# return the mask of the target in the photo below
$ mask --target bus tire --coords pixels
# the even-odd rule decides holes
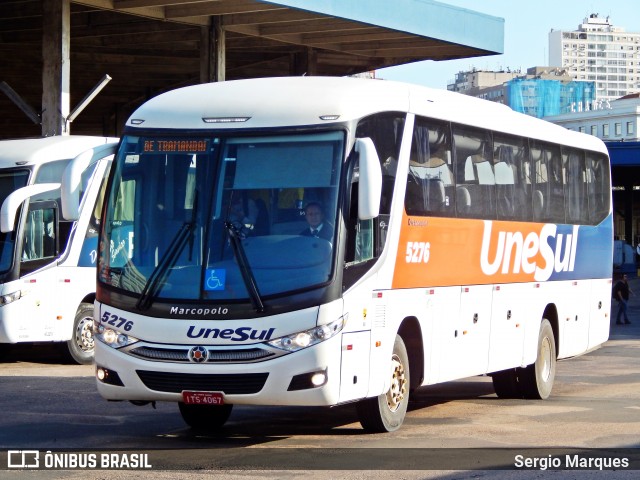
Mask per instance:
[[[549,397],[553,386],[556,370],[556,347],[554,334],[550,323],[547,319],[543,318],[540,328],[537,349],[537,357],[534,363],[524,368],[520,369],[520,385],[524,398],[531,399],[545,399]]]
[[[213,431],[218,429],[224,425],[231,414],[233,406],[232,404],[218,405],[192,405],[179,402],[178,406],[183,419],[192,429],[202,431]]]
[[[67,342],[67,347],[68,353],[73,360],[79,364],[91,364],[93,361],[94,353],[93,320],[94,308],[93,304],[87,303],[81,303],[74,318],[73,329],[71,337]]]
[[[6,344],[0,343],[0,361],[1,361],[7,358],[11,354],[14,347],[14,344]]]
[[[507,370],[496,372],[491,375],[494,388],[496,394],[499,398],[506,399],[522,398],[522,394],[518,380],[518,369],[514,368]]]
[[[395,341],[391,361],[391,382],[389,390],[385,393],[373,398],[369,398],[359,401],[356,406],[359,419],[362,426],[366,431],[373,433],[382,433],[395,431],[401,426],[405,417],[408,405],[409,397],[410,377],[408,355],[405,345],[401,337],[397,335]]]

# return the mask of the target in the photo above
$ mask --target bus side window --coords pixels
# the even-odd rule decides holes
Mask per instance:
[[[374,144],[380,160],[383,175],[380,205],[380,214],[377,218],[363,221],[358,219],[358,161],[352,167],[348,210],[345,220],[347,233],[345,259],[346,265],[364,264],[368,261],[378,257],[384,248],[394,191],[396,176],[397,163],[404,126],[405,114],[396,112],[377,114],[366,117],[360,121],[356,130],[356,138],[370,138]],[[357,279],[357,274],[353,274],[352,280]],[[351,280],[347,280],[344,284],[349,284]]]
[[[101,211],[104,200],[107,180],[107,174],[101,180],[100,189],[90,214],[89,220],[85,234],[79,259],[78,266],[95,266],[97,256],[98,242],[98,234],[101,222]]]
[[[455,147],[457,197],[457,212],[459,217],[474,218],[495,218],[496,214],[495,187],[496,180],[493,165],[493,151],[491,134],[487,131],[453,126],[453,143]]]
[[[382,192],[380,206],[380,214],[389,214],[390,212],[393,195],[399,151],[404,125],[404,114],[398,113],[389,113],[385,114],[374,115],[365,118],[360,121],[356,130],[356,138],[370,138],[374,144],[380,160],[383,174]]]
[[[555,223],[564,223],[566,219],[564,192],[564,176],[562,168],[562,161],[559,147],[555,145],[547,147],[549,174],[548,174],[550,197],[550,213],[551,221]]]
[[[566,176],[566,186],[567,222],[577,224],[587,224],[589,212],[587,206],[587,183],[584,154],[581,150],[567,149],[563,151],[563,161],[564,173]]]
[[[530,183],[528,173],[528,152],[526,139],[519,137],[514,137],[497,134],[494,137],[494,167],[496,187],[497,218],[501,220],[517,220],[526,221],[531,219],[531,206]]]
[[[534,221],[547,221],[555,223],[565,223],[564,175],[559,146],[533,141],[531,150],[535,172],[534,181]]]
[[[610,192],[609,185],[610,181],[609,174],[610,171],[606,156],[599,154],[591,153],[587,153],[587,163],[589,206],[589,216],[590,224],[596,225],[604,220],[608,216],[610,205]]]
[[[449,129],[448,125],[417,118],[413,133],[405,198],[405,209],[407,214],[422,216],[428,215],[441,216],[452,216],[454,212],[454,196],[455,184],[454,180]]]
[[[132,175],[122,182],[115,198],[113,207],[113,223],[107,227],[111,229],[112,244],[103,246],[108,248],[104,253],[109,255],[111,267],[123,267],[133,255],[142,255],[145,249],[141,247],[149,240],[145,229],[139,227],[138,232],[133,231],[133,221],[137,202],[140,195],[137,191],[138,180],[136,175]],[[95,229],[88,229],[86,241],[92,235],[97,245],[100,218],[98,210],[94,210],[94,217]],[[97,203],[103,203],[100,198]]]
[[[349,214],[347,220],[347,240],[345,260],[347,264],[354,264],[361,263],[374,258],[374,240],[373,229],[374,219],[362,220],[358,219],[358,193],[359,189],[358,172],[358,163],[356,160],[351,177],[350,199],[349,206]]]
[[[54,202],[39,202],[30,206],[27,214],[23,236],[23,246],[21,258],[21,275],[31,272],[50,262],[57,254],[57,214]]]

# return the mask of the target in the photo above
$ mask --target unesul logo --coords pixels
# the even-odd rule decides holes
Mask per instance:
[[[521,272],[532,275],[536,281],[544,281],[549,280],[553,273],[574,271],[576,259],[579,227],[574,225],[570,233],[559,233],[556,224],[544,224],[539,232],[531,232],[525,236],[520,231],[499,231],[495,242],[492,233],[493,221],[484,221],[484,230],[481,253],[481,267],[484,274],[490,276],[500,272],[506,274],[510,273],[517,274]],[[537,260],[540,255],[544,261],[539,264]],[[489,251],[493,251],[493,258],[490,257]]]

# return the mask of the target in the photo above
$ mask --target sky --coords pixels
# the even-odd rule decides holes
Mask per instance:
[[[472,10],[504,19],[504,54],[438,62],[427,61],[376,70],[376,76],[384,79],[401,81],[443,89],[447,89],[447,84],[452,82],[456,73],[474,68],[481,70],[520,70],[525,74],[528,67],[548,65],[548,34],[552,29],[569,31],[577,29],[579,24],[592,13],[597,13],[601,17],[609,16],[614,26],[622,27],[628,32],[640,33],[640,2],[635,0],[445,0],[439,0],[443,3]]]

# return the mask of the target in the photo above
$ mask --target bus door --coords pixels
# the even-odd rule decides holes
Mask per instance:
[[[53,305],[56,300],[57,281],[56,274],[56,269],[46,267],[55,267],[59,251],[58,206],[55,201],[31,201],[24,222],[22,245],[20,256],[20,278],[23,301],[25,324],[30,333],[28,338],[35,341],[50,340],[55,340],[57,336],[56,331],[57,325]]]

